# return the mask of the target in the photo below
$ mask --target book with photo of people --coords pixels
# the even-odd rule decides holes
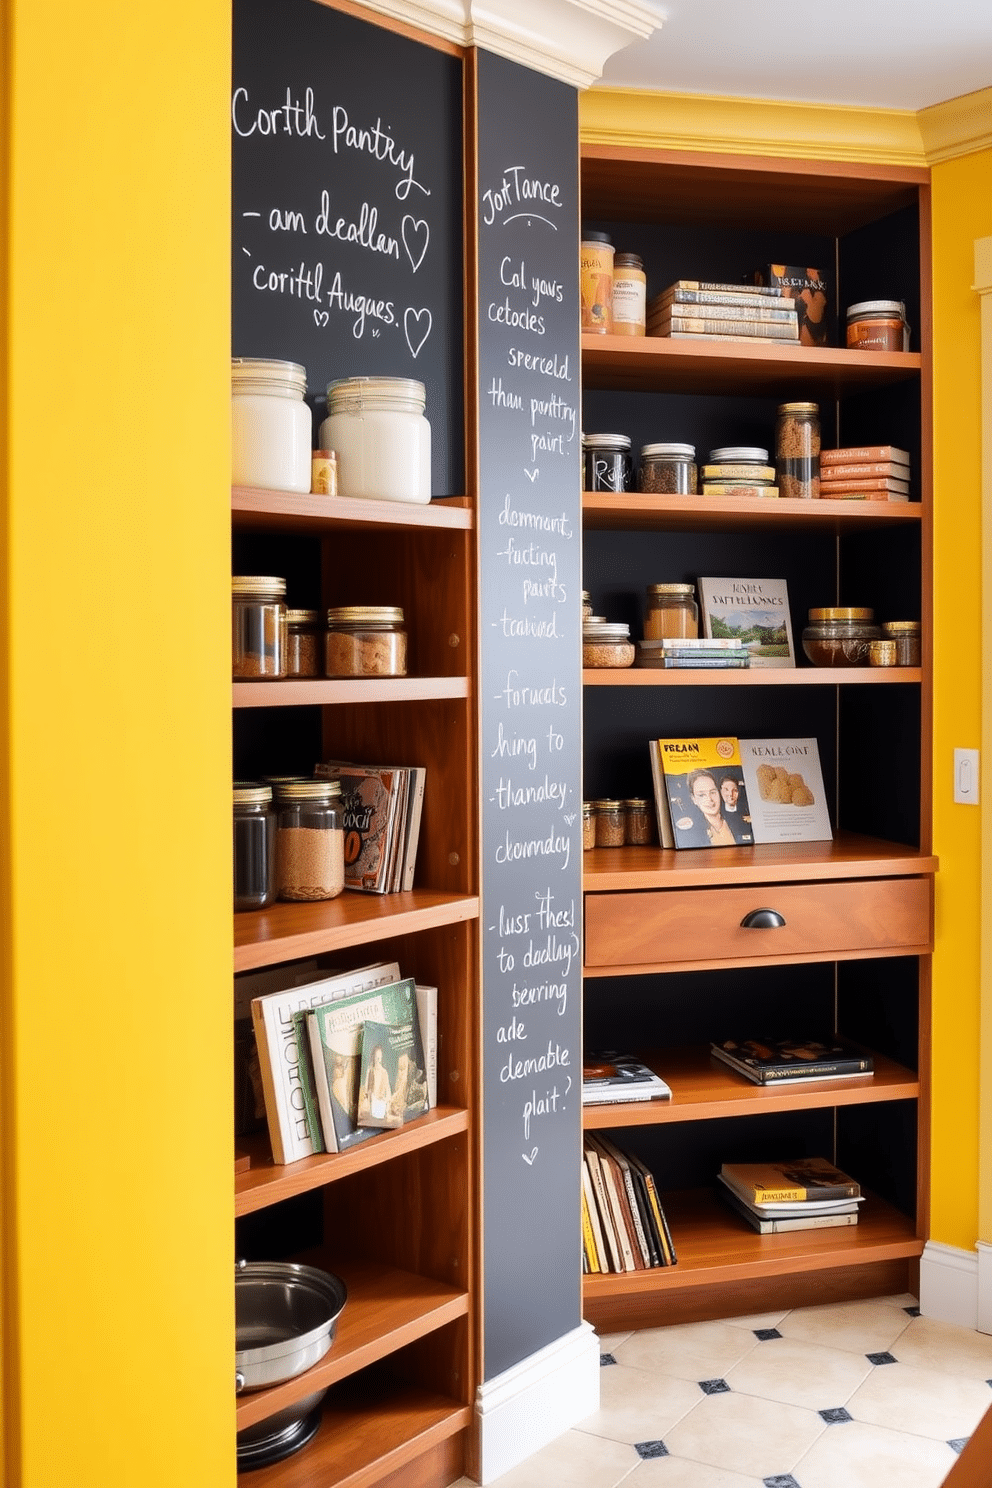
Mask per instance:
[[[357,1111],[357,1126],[394,1129],[428,1110],[428,1091],[424,1057],[416,1015],[411,1008],[412,1017],[398,1024],[381,1023],[375,1020],[364,1020],[362,1033],[361,1066]]]
[[[751,845],[754,839],[750,810],[737,738],[656,739],[650,743],[661,844],[679,849]]]

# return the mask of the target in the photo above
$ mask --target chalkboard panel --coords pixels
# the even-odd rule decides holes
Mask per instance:
[[[580,1321],[581,999],[581,628],[577,98],[573,89],[493,55],[478,53],[480,490],[483,972],[484,1373],[489,1380],[577,1327]]]
[[[232,286],[233,354],[290,359],[305,365],[317,429],[329,380],[352,375],[402,376],[425,382],[433,452],[432,490],[435,495],[463,494],[462,60],[309,0],[235,0],[232,93],[233,235]]]

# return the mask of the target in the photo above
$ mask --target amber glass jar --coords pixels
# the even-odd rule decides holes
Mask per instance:
[[[233,576],[232,581],[232,673],[235,680],[270,680],[282,678],[286,673],[286,609],[285,602],[286,582],[284,578],[272,576]]]
[[[695,585],[683,583],[650,584],[647,590],[643,640],[654,641],[670,638],[698,638],[698,610],[695,597]]]
[[[341,607],[328,610],[325,643],[325,671],[328,678],[406,676],[407,639],[402,608],[370,605],[365,607]]]

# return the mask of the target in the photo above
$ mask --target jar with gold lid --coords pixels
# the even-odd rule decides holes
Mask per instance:
[[[270,680],[283,678],[286,673],[286,579],[275,576],[249,576],[237,575],[232,577],[232,675],[235,680]]]
[[[625,846],[625,816],[623,803],[620,799],[606,798],[595,801],[594,806],[596,848],[611,848]]]
[[[407,639],[402,608],[386,606],[350,606],[329,609],[327,613],[327,629],[325,637],[325,674],[329,678],[406,676]]]
[[[590,801],[585,801],[582,808],[583,851],[592,850],[596,845],[596,831],[594,809],[594,803]]]
[[[809,622],[802,635],[803,649],[808,659],[816,666],[847,667],[869,666],[871,657],[871,642],[881,638],[881,629],[874,621],[874,612],[872,608],[835,606],[810,609],[808,613]]]
[[[272,806],[272,788],[257,782],[235,782],[233,790],[234,911],[241,911],[262,908],[276,899],[275,841],[276,818]]]
[[[344,890],[344,817],[340,801],[340,780],[287,781],[279,790],[276,841],[276,879],[279,899],[298,902],[320,901],[338,896]]]
[[[650,804],[647,798],[629,798],[624,801],[625,845],[650,845],[653,834],[653,824]]]
[[[780,498],[788,499],[817,499],[820,494],[820,459],[821,439],[819,405],[812,402],[795,402],[779,405],[777,413],[776,436],[776,479]]]
[[[895,665],[917,667],[921,665],[922,656],[921,635],[921,623],[917,621],[889,621],[882,624],[882,633],[884,638],[896,642],[896,658]]]
[[[659,583],[647,586],[646,605],[643,639],[648,641],[675,638],[681,639],[698,637],[698,610],[695,597],[695,585],[685,583]]]
[[[319,612],[315,609],[289,609],[286,613],[287,633],[286,656],[286,676],[293,678],[307,678],[320,676],[319,637]]]

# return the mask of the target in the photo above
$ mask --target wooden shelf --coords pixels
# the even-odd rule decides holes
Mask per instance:
[[[665,849],[654,847],[599,848],[583,853],[583,893],[629,890],[704,887],[781,882],[811,882],[840,879],[928,875],[937,871],[937,857],[909,847],[841,831],[832,841],[711,849]]]
[[[416,888],[409,891],[380,895],[344,891],[337,899],[304,904],[278,903],[264,910],[240,912],[234,916],[234,970],[238,972],[343,949],[478,918],[479,898]]]
[[[235,1216],[241,1217],[302,1193],[321,1187],[463,1133],[469,1129],[469,1114],[464,1108],[440,1106],[400,1129],[371,1138],[345,1152],[317,1155],[286,1164],[274,1164],[268,1138],[264,1133],[238,1139],[238,1149],[250,1156],[251,1164],[248,1169],[235,1175]]]
[[[341,1260],[321,1254],[306,1257],[306,1263],[331,1271],[345,1282],[348,1296],[331,1349],[325,1357],[305,1373],[273,1387],[237,1396],[236,1417],[239,1431],[269,1417],[318,1390],[323,1389],[376,1362],[417,1339],[469,1313],[469,1294],[423,1276],[368,1262]]]
[[[715,668],[679,669],[642,668],[634,667],[617,669],[606,668],[584,669],[582,675],[583,686],[645,687],[672,686],[738,687],[767,686],[840,686],[888,684],[920,684],[923,675],[920,667],[879,667],[821,668],[806,666],[791,668],[749,668],[720,670]]]
[[[319,532],[330,527],[367,527],[382,530],[406,528],[471,529],[474,525],[474,513],[466,497],[441,498],[425,505],[390,501],[289,493],[236,485],[232,489],[232,519],[235,530],[263,530]]]
[[[232,700],[234,708],[319,706],[381,702],[427,701],[468,698],[470,694],[469,680],[465,677],[416,677],[368,678],[340,680],[316,679],[248,682],[236,680],[232,685]]]
[[[882,1055],[874,1055],[875,1074],[770,1086],[757,1086],[718,1061],[702,1046],[657,1051],[644,1059],[672,1088],[672,1100],[583,1106],[583,1128],[592,1130],[652,1125],[699,1120],[732,1118],[771,1113],[918,1098],[920,1090],[918,1075]]]
[[[837,534],[922,521],[923,505],[919,502],[850,501],[826,498],[810,501],[785,498],[685,496],[630,493],[584,492],[582,498],[583,526],[589,530],[659,530],[689,532],[753,532],[758,525],[763,529]]]
[[[359,1393],[340,1386],[324,1401],[322,1425],[314,1439],[294,1455],[270,1467],[256,1469],[244,1478],[254,1488],[373,1488],[471,1425],[474,1407],[416,1387],[377,1379],[375,1385]],[[412,1473],[409,1481],[416,1484],[428,1481]],[[450,1475],[437,1480],[451,1481]]]
[[[805,397],[836,398],[881,388],[921,376],[922,360],[920,353],[887,353],[764,342],[680,340],[658,337],[627,337],[584,332],[580,338],[584,388],[629,391],[647,391],[760,398],[786,397],[800,389]]]

